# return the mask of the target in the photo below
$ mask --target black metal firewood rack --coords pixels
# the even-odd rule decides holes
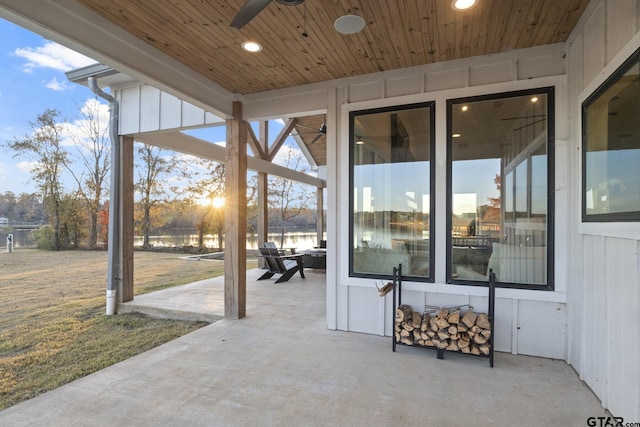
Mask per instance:
[[[495,304],[495,273],[490,269],[489,280],[487,283],[488,293],[488,318],[490,322],[490,336],[488,340],[489,346],[489,354],[486,355],[482,354],[478,355],[456,351],[455,353],[477,357],[485,358],[489,358],[490,367],[494,367],[494,352]],[[392,279],[393,293],[392,338],[392,351],[396,352],[396,345],[407,345],[396,341],[395,330],[395,324],[396,310],[402,303],[402,263],[393,268],[393,281]],[[455,352],[451,350],[441,349],[430,346],[424,346],[419,344],[415,344],[411,347],[415,347],[437,351],[437,359],[444,359],[445,352]]]

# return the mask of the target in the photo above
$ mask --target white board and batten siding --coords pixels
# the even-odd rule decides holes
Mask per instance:
[[[432,163],[436,170],[436,245],[442,245],[436,250],[435,271],[435,283],[404,283],[403,302],[419,310],[426,305],[451,306],[470,304],[477,310],[487,312],[487,288],[446,284],[444,238],[446,234],[445,208],[446,194],[446,99],[503,92],[554,85],[561,94],[565,92],[565,44],[560,44],[419,67],[381,74],[379,79],[357,81],[337,89],[342,94],[340,140],[348,140],[348,111],[427,101],[436,101],[436,161]],[[562,359],[566,358],[566,274],[563,270],[563,265],[556,267],[556,292],[498,289],[496,301],[496,350],[514,353]],[[337,308],[334,328],[390,336],[394,314],[390,295],[380,299],[376,289],[376,281],[348,277],[348,239],[342,239],[336,260]],[[348,144],[337,144],[338,174],[339,188],[348,189]],[[336,232],[339,237],[348,235],[349,212],[347,196],[341,193],[338,202]],[[567,144],[566,102],[556,104],[556,144],[561,147]],[[556,259],[565,260],[565,245],[556,239]],[[557,227],[565,227],[569,217],[563,216],[555,221]],[[565,164],[567,150],[563,149],[556,164]],[[562,176],[555,186],[567,189]]]
[[[224,125],[225,120],[198,107],[150,85],[141,84],[133,86],[120,88],[115,88],[116,97],[120,103],[120,135],[132,135],[144,133],[220,125]]]
[[[638,422],[640,416],[640,223],[581,223],[581,104],[627,58],[640,47],[640,2],[636,0],[622,0],[612,1],[598,0],[591,3],[567,42],[570,110],[571,118],[571,213],[570,236],[571,270],[567,301],[568,313],[568,360],[600,399],[604,407],[629,422]]]

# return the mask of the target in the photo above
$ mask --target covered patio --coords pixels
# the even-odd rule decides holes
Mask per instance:
[[[60,424],[122,421],[201,424],[373,424],[424,423],[432,425],[583,425],[606,410],[632,424],[640,420],[640,190],[637,161],[640,151],[638,117],[640,69],[640,3],[636,0],[507,1],[483,0],[464,12],[451,0],[363,1],[357,0],[167,1],[133,3],[123,0],[0,0],[0,15],[96,59],[130,79],[108,83],[108,76],[94,78],[113,92],[113,105],[122,108],[114,146],[122,147],[111,194],[113,242],[106,299],[133,300],[132,230],[133,186],[132,179],[133,139],[219,161],[226,164],[225,274],[223,288],[224,320],[162,347],[2,413],[0,420],[55,420]],[[287,133],[303,135],[301,147],[317,158],[318,177],[297,177],[317,189],[318,206],[326,205],[326,281],[296,280],[277,286],[250,284],[255,277],[246,274],[246,169],[259,171],[259,194],[267,195],[267,175],[292,176],[271,163],[282,139],[270,144],[268,122],[281,119]],[[494,371],[484,361],[451,354],[442,362],[421,349],[403,347],[397,355],[389,350],[396,312],[389,298],[379,298],[378,288],[399,262],[409,268],[402,299],[417,311],[428,304],[441,307],[488,306],[486,288],[491,272],[499,272],[491,344],[497,353]],[[184,128],[226,126],[225,148],[183,135]],[[357,33],[339,32],[333,22],[355,14],[366,26]],[[244,27],[231,23],[248,3],[262,5]],[[252,54],[243,49],[246,40],[262,43]],[[616,157],[632,164],[623,168],[606,159]],[[259,220],[264,226],[267,210],[260,210]]]
[[[405,347],[393,354],[389,337],[327,330],[325,323],[325,275],[310,269],[305,280],[297,276],[287,282],[274,285],[273,281],[256,282],[261,270],[247,271],[247,316],[242,322],[222,320],[150,351],[0,412],[0,425],[13,426],[40,425],[59,426],[155,425],[159,426],[326,425],[370,426],[375,425],[414,425],[461,426],[466,425],[585,426],[588,417],[605,416],[597,398],[564,361],[497,353],[495,368],[489,368],[488,360],[459,355],[447,355],[445,360],[437,360],[434,351]],[[137,304],[168,308],[224,314],[223,278],[216,278],[134,298]],[[211,298],[200,306],[204,290]]]

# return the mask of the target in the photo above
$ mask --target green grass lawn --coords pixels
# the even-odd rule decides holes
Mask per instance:
[[[153,319],[137,314],[104,315],[107,265],[106,252],[88,251],[55,252],[32,250],[19,250],[9,254],[0,252],[0,410],[160,345],[204,326],[205,322],[191,322]],[[223,261],[194,262],[180,259],[180,255],[163,253],[135,252],[134,291],[138,294],[223,275]],[[255,268],[257,262],[249,260],[246,267]]]

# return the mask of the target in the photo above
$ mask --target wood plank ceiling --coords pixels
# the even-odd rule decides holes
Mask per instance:
[[[590,0],[480,0],[477,6],[465,12],[454,11],[449,0],[307,0],[299,6],[283,6],[274,1],[239,31],[228,25],[246,0],[165,0],[143,1],[119,0],[76,0],[81,4],[234,93],[247,94],[339,78],[408,67],[565,41]],[[332,27],[335,19],[346,14],[355,14],[364,18],[366,26],[362,32],[352,35],[341,35]],[[254,55],[243,51],[240,47],[245,40],[255,40],[262,44],[263,51]]]
[[[299,6],[282,6],[274,0],[256,17],[240,30],[229,27],[230,22],[244,4],[246,0],[165,0],[143,1],[119,0],[75,0],[113,23],[234,93],[248,94],[334,79],[390,70],[566,41],[590,0],[482,0],[473,8],[464,12],[454,11],[449,0],[307,0]],[[326,117],[322,115],[299,118],[296,129],[317,165],[326,165],[326,137],[315,138]],[[366,28],[358,34],[343,35],[334,30],[333,21],[347,13],[364,17]],[[248,40],[258,41],[264,48],[261,52],[252,54],[241,50],[241,44]]]

